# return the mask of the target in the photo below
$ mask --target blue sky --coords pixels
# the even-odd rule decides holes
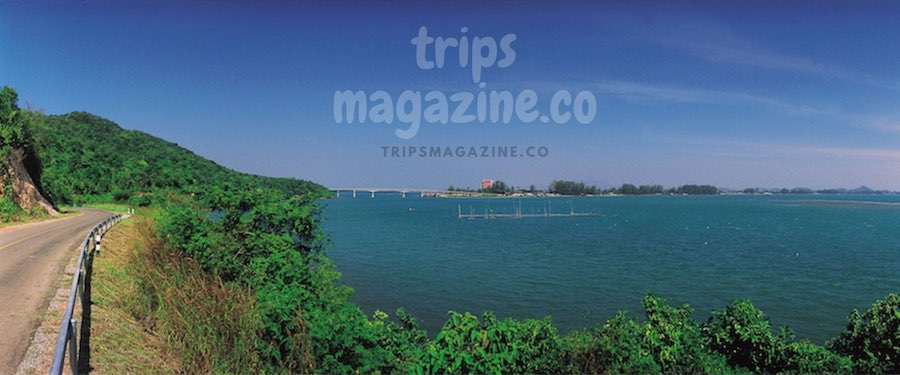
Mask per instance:
[[[307,178],[332,186],[418,187],[475,186],[482,177],[498,178],[517,186],[544,186],[554,179],[571,179],[602,185],[708,183],[726,187],[870,187],[900,190],[900,2],[745,2],[561,4],[476,2],[453,6],[394,2],[301,4],[213,2],[146,3],[90,2],[0,2],[0,82],[17,88],[21,102],[53,114],[84,110],[180,144],[227,167],[258,174]],[[488,89],[535,90],[546,101],[555,90],[590,91],[597,97],[598,113],[591,124],[424,124],[414,140],[402,140],[393,135],[397,125],[334,123],[332,101],[335,90],[385,90],[396,96],[404,90],[478,91],[469,69],[450,64],[439,70],[419,70],[411,40],[423,25],[435,36],[459,37],[464,26],[469,37],[515,35],[516,62],[506,69],[489,68],[482,73]],[[381,146],[428,146],[535,145],[549,148],[547,158],[438,159],[383,158]]]

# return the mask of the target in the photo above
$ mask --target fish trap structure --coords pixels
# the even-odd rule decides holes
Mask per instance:
[[[521,205],[521,201],[516,202],[513,213],[500,213],[496,212],[492,209],[486,208],[482,211],[477,211],[471,206],[468,207],[468,212],[464,214],[461,203],[458,206],[457,219],[514,219],[537,218],[579,217],[590,216],[597,216],[598,212],[594,211],[582,212],[576,212],[573,201],[569,200],[569,212],[557,213],[552,212],[552,201],[548,201],[543,205],[542,210],[536,212],[524,213]]]

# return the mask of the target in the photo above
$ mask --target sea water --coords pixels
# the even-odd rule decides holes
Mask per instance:
[[[325,229],[334,243],[327,251],[343,274],[342,282],[356,289],[352,299],[370,315],[375,309],[391,312],[402,306],[433,335],[446,321],[448,311],[493,312],[500,317],[539,318],[549,315],[562,332],[599,325],[622,309],[641,319],[641,299],[650,292],[663,297],[671,304],[692,304],[697,321],[705,321],[712,309],[721,309],[736,299],[749,299],[765,312],[775,326],[788,326],[799,336],[821,343],[840,334],[852,309],[864,309],[887,294],[900,292],[900,196],[814,195],[782,196],[639,196],[559,198],[426,198],[379,193],[375,199],[361,192],[356,199],[345,193],[341,198],[325,200]],[[596,212],[597,216],[536,218],[458,219],[458,213],[515,213],[519,205],[523,214],[541,213],[550,205],[553,213]]]

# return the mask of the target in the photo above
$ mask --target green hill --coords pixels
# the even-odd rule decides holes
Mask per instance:
[[[32,140],[34,159],[30,168],[34,179],[49,200],[57,205],[101,201],[130,201],[134,203],[149,203],[157,193],[172,192],[187,193],[208,191],[211,187],[221,187],[234,189],[271,188],[293,195],[309,193],[324,195],[328,191],[322,186],[305,180],[264,177],[241,173],[225,168],[178,145],[136,130],[125,130],[109,120],[84,112],[75,112],[63,115],[46,115],[30,112],[27,123]]]

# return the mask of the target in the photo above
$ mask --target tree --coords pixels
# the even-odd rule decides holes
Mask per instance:
[[[556,180],[552,182],[548,188],[549,192],[562,195],[581,195],[596,194],[598,190],[595,186],[589,186],[584,183],[578,182],[578,183],[571,181]]]
[[[638,189],[635,185],[629,184],[623,184],[620,188],[618,192],[619,194],[628,195],[635,195],[638,193]]]
[[[24,125],[20,111],[17,105],[17,94],[15,90],[8,86],[4,86],[0,92],[0,153],[7,153],[13,149],[25,148],[28,144],[28,140],[27,131]]]
[[[501,181],[495,181],[487,191],[493,193],[498,194],[506,194],[509,189],[505,182]]]

